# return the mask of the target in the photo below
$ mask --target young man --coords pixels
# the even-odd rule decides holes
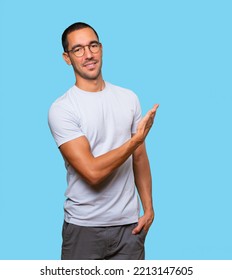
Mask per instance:
[[[63,229],[62,259],[144,259],[144,244],[146,234],[154,218],[154,213],[152,203],[151,176],[149,164],[144,141],[152,125],[158,105],[156,104],[141,120],[141,110],[137,96],[131,91],[111,84],[103,80],[101,69],[102,65],[102,48],[97,32],[87,24],[78,22],[68,27],[62,35],[62,42],[64,50],[63,57],[67,64],[73,67],[76,80],[75,85],[53,103],[49,111],[49,124],[52,134],[66,163],[68,187],[65,194],[67,198],[64,207],[65,213]],[[139,204],[136,186],[142,203],[144,215],[139,218]]]

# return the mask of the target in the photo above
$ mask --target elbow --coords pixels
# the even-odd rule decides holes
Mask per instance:
[[[96,178],[89,178],[85,180],[88,184],[88,185],[92,187],[96,187],[103,181]]]
[[[82,168],[78,168],[77,166],[73,166],[73,167],[76,172],[88,185],[92,187],[96,187],[104,180],[106,176],[104,176],[103,171],[100,169],[98,169],[94,166],[90,164],[88,165],[90,166],[84,165],[86,166],[82,166]]]
[[[104,179],[105,178],[98,173],[100,172],[93,171],[89,171],[87,175],[85,176],[84,177],[85,181],[92,187],[97,187]]]

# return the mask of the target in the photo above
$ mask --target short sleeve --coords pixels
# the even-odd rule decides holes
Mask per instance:
[[[83,131],[82,131],[79,117],[73,111],[69,106],[54,103],[50,108],[48,115],[48,123],[52,134],[58,147],[67,142],[74,139],[84,135]]]
[[[134,94],[134,117],[131,130],[132,134],[135,134],[137,130],[138,123],[139,123],[142,117],[142,113],[140,103],[138,98],[137,95]]]

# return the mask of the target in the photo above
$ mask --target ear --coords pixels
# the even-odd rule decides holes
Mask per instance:
[[[64,52],[62,56],[63,56],[63,58],[68,65],[71,65],[71,61],[69,57],[68,53]]]
[[[103,45],[101,43],[101,48],[102,58],[103,56]]]

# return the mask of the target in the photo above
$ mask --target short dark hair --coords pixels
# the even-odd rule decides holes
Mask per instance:
[[[94,32],[96,34],[98,41],[99,39],[99,37],[95,29],[89,25],[83,22],[77,22],[71,25],[67,28],[64,31],[62,35],[62,45],[65,52],[68,50],[68,42],[67,38],[68,34],[69,34],[74,31],[77,30],[83,29],[86,28],[91,28]]]

